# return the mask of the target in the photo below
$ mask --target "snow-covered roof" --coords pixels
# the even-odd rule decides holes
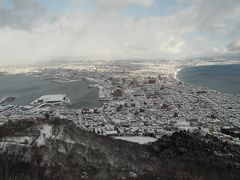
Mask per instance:
[[[45,95],[40,97],[31,103],[32,104],[37,104],[41,102],[42,103],[57,102],[65,102],[70,103],[70,101],[65,94],[57,94],[55,95]]]

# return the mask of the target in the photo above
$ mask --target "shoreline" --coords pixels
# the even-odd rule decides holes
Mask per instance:
[[[227,66],[236,65],[240,65],[240,61],[239,63],[227,63],[217,64],[201,65],[196,65],[188,66],[181,68],[177,68],[175,72],[174,73],[173,77],[176,81],[181,82],[186,84],[190,84],[196,87],[199,87],[207,89],[211,91],[215,91],[222,94],[225,94],[233,96],[240,96],[240,92],[239,94],[237,93],[238,94],[227,92],[223,92],[221,91],[217,88],[213,88],[206,86],[205,86],[198,84],[194,84],[190,82],[186,82],[182,80],[181,80],[177,77],[180,71],[186,68],[204,67],[213,66]]]
[[[179,72],[183,69],[185,68],[177,68],[177,70],[175,71],[173,76],[175,80],[176,79],[178,81],[182,81],[178,79],[177,76]]]
[[[185,69],[186,68],[201,67],[214,66],[218,66],[233,65],[240,65],[240,62],[232,62],[230,63],[222,63],[206,64],[202,64],[188,65],[185,67],[180,68],[176,68],[176,70],[173,74],[174,79],[176,79],[178,81],[184,82],[182,81],[178,78],[177,77],[177,76],[181,70]]]

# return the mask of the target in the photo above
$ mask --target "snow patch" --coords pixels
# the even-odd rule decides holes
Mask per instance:
[[[36,140],[37,146],[42,146],[46,145],[46,139],[48,139],[52,137],[52,127],[50,125],[46,124],[42,126],[40,130],[40,135],[38,139]]]
[[[126,136],[117,136],[112,138],[119,139],[126,141],[133,142],[140,144],[146,144],[150,142],[154,142],[158,139],[152,137],[138,136],[128,136],[130,137]]]
[[[64,130],[62,126],[58,134],[55,138],[56,139],[65,141],[67,143],[71,144],[75,144],[75,140],[74,142],[70,137],[64,136],[63,131]]]
[[[3,141],[6,142],[10,142],[20,144],[31,144],[33,140],[33,138],[28,136],[21,136],[19,137],[9,137],[3,138]]]

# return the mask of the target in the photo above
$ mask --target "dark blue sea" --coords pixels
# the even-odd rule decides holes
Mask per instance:
[[[191,83],[191,84],[204,87],[221,92],[235,95],[239,94],[240,96],[240,64],[233,64],[229,65],[215,65],[205,66],[189,67],[185,68],[180,71],[179,72],[177,76],[178,79],[184,82]]]

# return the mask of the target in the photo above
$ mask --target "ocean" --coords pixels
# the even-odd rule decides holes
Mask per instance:
[[[183,69],[178,72],[177,77],[179,80],[199,86],[206,87],[213,90],[234,95],[240,95],[240,64],[233,64],[229,65],[214,65],[204,66],[188,67]]]
[[[102,105],[102,102],[98,101],[98,88],[88,88],[89,83],[85,81],[80,81],[61,83],[57,83],[46,80],[42,80],[36,77],[29,76],[23,75],[8,75],[6,76],[0,76],[0,96],[5,97],[16,97],[15,101],[8,102],[11,104],[24,105],[28,105],[34,100],[43,95],[61,94],[65,94],[70,98],[72,105],[70,106],[74,108],[89,107],[98,107]]]

